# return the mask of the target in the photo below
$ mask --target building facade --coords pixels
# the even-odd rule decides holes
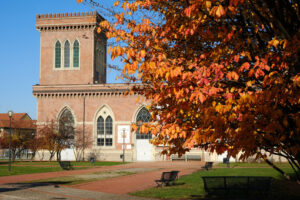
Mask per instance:
[[[37,100],[37,125],[42,126],[53,120],[59,121],[61,117],[68,115],[75,128],[75,139],[83,138],[88,145],[83,155],[86,160],[93,155],[99,160],[112,160],[119,161],[123,159],[120,157],[125,147],[125,161],[143,161],[158,160],[165,159],[159,153],[163,147],[155,147],[150,144],[151,135],[142,135],[132,132],[130,126],[134,122],[141,121],[145,122],[149,121],[150,115],[146,108],[147,102],[137,102],[137,95],[135,94],[125,96],[124,93],[131,87],[127,84],[106,84],[106,66],[107,43],[105,35],[97,33],[97,26],[103,18],[96,12],[91,12],[87,13],[77,13],[37,15],[36,20],[36,27],[40,34],[40,79],[39,84],[33,86],[33,94]],[[69,160],[75,160],[72,148],[62,151],[62,159]]]

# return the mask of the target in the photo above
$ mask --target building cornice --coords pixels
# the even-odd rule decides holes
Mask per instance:
[[[72,97],[93,96],[123,96],[129,92],[131,87],[132,87],[138,84],[98,84],[100,85],[95,84],[93,85],[52,85],[54,86],[48,85],[44,86],[42,85],[34,85],[33,88],[33,96],[38,97],[36,98],[43,97]],[[132,93],[129,95],[139,95],[136,93]]]
[[[70,24],[54,25],[49,25],[41,26],[37,26],[36,29],[42,32],[43,31],[62,31],[77,30],[90,29],[94,29],[96,26],[96,24],[88,24],[82,23],[84,24],[79,24],[75,23],[77,24]]]

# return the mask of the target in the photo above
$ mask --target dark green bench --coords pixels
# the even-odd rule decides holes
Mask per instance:
[[[176,160],[186,160],[184,161],[193,160],[201,160],[201,156],[196,154],[185,154],[180,157],[176,154],[172,155],[171,156],[171,161]]]
[[[59,161],[59,163],[60,167],[64,170],[72,170],[73,168],[70,161]]]
[[[201,156],[196,154],[187,154],[186,157],[187,155],[187,160],[201,160]]]
[[[185,160],[186,162],[186,155],[182,155],[180,158],[177,154],[173,154],[172,156],[171,154],[171,161],[176,160]]]
[[[206,169],[207,170],[211,169],[213,165],[213,162],[206,162],[204,166],[202,168]]]
[[[260,195],[264,195],[265,194],[269,191],[272,178],[271,177],[253,176],[205,176],[203,177],[202,177],[204,184],[205,191],[210,195],[216,195],[218,194],[222,196],[222,195],[237,194],[245,195],[259,193]]]
[[[179,171],[172,171],[168,172],[163,172],[161,178],[162,179],[156,180],[155,181],[157,185],[157,187],[161,187],[165,184],[166,186],[170,185],[171,182],[174,186],[175,181],[178,179],[178,175]]]

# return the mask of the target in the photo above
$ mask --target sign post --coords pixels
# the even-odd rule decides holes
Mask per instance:
[[[122,160],[123,158],[123,164],[125,161],[125,144],[126,132],[125,131],[127,130],[123,129],[123,135],[122,133],[123,143],[123,155]]]

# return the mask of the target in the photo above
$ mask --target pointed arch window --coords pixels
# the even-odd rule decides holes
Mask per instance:
[[[137,124],[139,127],[144,123],[146,123],[150,121],[151,116],[149,112],[146,108],[142,108],[139,112],[136,119]],[[141,128],[138,128],[136,135],[136,139],[150,139],[152,138],[152,134],[150,133],[146,134],[140,133],[139,129]]]
[[[71,146],[75,144],[75,125],[73,116],[70,110],[66,109],[62,112],[62,113],[59,119],[59,133],[63,139],[64,144],[70,147]]]
[[[108,116],[105,121],[105,137],[106,135],[105,141],[105,145],[108,146],[112,146],[112,123],[113,121],[111,117],[109,116]]]
[[[60,68],[61,66],[61,44],[58,40],[55,45],[55,68]]]
[[[73,50],[73,66],[74,68],[79,67],[79,44],[78,40],[76,40],[74,41]]]
[[[102,116],[100,116],[97,121],[97,133],[98,137],[97,138],[97,145],[100,146],[104,146],[104,137],[105,139],[104,134],[104,120]]]
[[[64,67],[66,68],[70,67],[70,42],[67,40],[64,45]]]
[[[111,117],[112,116],[107,116],[105,120],[104,119],[101,115],[97,120],[97,145],[100,146],[112,146],[113,142],[113,121]]]

